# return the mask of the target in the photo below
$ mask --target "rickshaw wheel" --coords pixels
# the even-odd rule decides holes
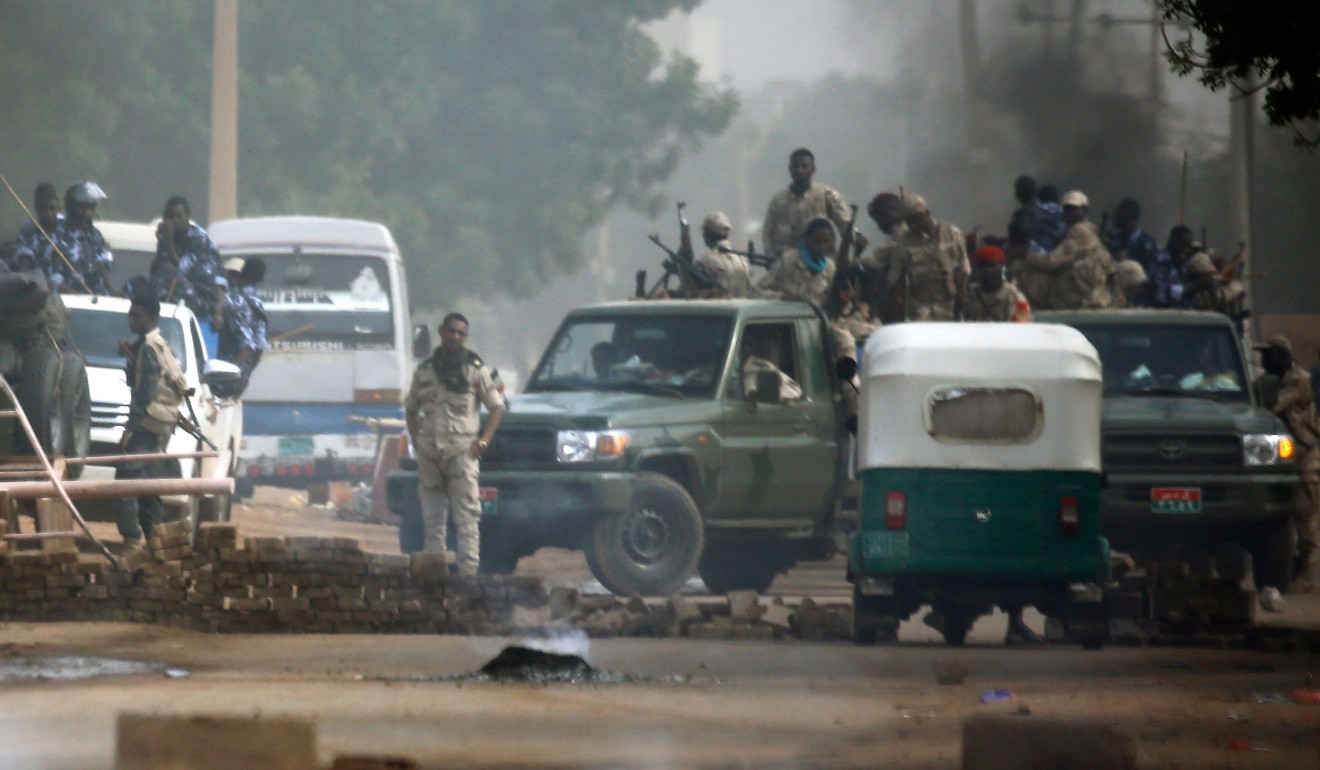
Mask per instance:
[[[853,644],[860,646],[872,645],[878,642],[897,642],[897,633],[900,622],[895,598],[886,596],[871,596],[863,595],[855,584],[853,590]]]
[[[694,570],[704,544],[703,526],[699,510],[683,487],[671,479],[657,474],[641,473],[635,480],[631,505],[627,511],[601,517],[594,523],[588,548],[588,563],[594,575],[606,589],[617,595],[668,595],[683,585]]]

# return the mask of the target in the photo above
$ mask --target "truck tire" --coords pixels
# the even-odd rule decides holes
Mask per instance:
[[[703,523],[697,506],[684,488],[673,480],[657,474],[644,473],[638,475],[634,483],[632,500],[628,511],[599,517],[594,523],[587,549],[588,563],[594,575],[606,589],[617,595],[668,595],[682,587],[696,567],[704,545]]]
[[[1281,517],[1261,525],[1257,530],[1249,545],[1255,582],[1258,590],[1270,586],[1285,592],[1292,581],[1296,546],[1296,532],[1291,518]]]
[[[764,541],[736,542],[708,543],[697,566],[698,572],[710,593],[720,595],[739,590],[751,590],[764,594],[781,570],[781,561],[775,548],[767,546]]]
[[[59,403],[61,414],[61,432],[57,453],[69,457],[85,457],[90,454],[91,440],[91,408],[89,387],[85,363],[81,355],[74,353],[64,353],[61,357],[62,367],[60,376]],[[80,464],[69,465],[66,474],[70,478],[79,478],[84,466]]]
[[[25,353],[21,370],[14,391],[43,451],[50,455],[59,454],[61,437],[64,431],[59,393],[61,366],[61,353],[53,348],[38,347]],[[21,425],[14,421],[15,443],[20,452],[35,452]]]
[[[977,619],[978,615],[966,610],[957,609],[946,611],[943,615],[942,635],[947,645],[952,646],[964,646],[967,635]]]

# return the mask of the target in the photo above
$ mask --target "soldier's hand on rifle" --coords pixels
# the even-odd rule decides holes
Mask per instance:
[[[859,231],[855,231],[854,236],[854,256],[858,258],[864,253],[869,244],[869,241],[864,234]]]

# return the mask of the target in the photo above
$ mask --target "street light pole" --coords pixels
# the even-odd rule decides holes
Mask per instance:
[[[208,200],[208,223],[237,216],[237,119],[238,115],[237,92],[237,12],[238,0],[215,0],[214,42],[212,72],[210,158]]]

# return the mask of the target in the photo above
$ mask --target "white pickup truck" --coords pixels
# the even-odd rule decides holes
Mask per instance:
[[[127,326],[129,299],[83,295],[63,295],[70,314],[69,335],[86,359],[92,411],[91,455],[115,454],[127,419],[130,394],[124,371],[125,360],[118,354],[117,341],[132,338]],[[227,475],[233,476],[237,466],[237,452],[242,440],[242,405],[238,401],[214,397],[209,381],[226,377],[233,364],[209,359],[196,318],[185,305],[162,303],[159,327],[178,360],[192,393],[188,399],[203,435],[218,448],[231,453]],[[154,227],[145,224],[97,223],[115,253],[115,281],[120,284],[130,276],[119,271],[120,266],[131,262],[136,273],[145,253],[155,252]],[[202,499],[166,496],[166,518],[190,518],[194,523],[229,520],[230,496]],[[180,428],[172,436],[165,451],[176,453],[205,451],[210,448]],[[206,458],[199,464],[193,459],[180,460],[181,477],[204,477],[213,471],[215,458]],[[82,478],[113,478],[112,467],[89,465]],[[89,506],[85,513],[97,518],[113,518],[111,506]],[[184,415],[192,418],[186,403],[181,407]]]

